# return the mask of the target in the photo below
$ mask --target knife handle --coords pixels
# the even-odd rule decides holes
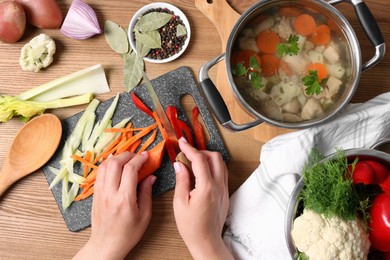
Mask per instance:
[[[181,152],[179,153],[178,153],[175,159],[176,162],[180,162],[184,164],[186,166],[190,173],[191,187],[192,190],[195,186],[195,177],[193,173],[191,163],[188,159],[184,154],[185,153]]]

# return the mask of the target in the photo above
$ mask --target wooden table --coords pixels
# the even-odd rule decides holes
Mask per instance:
[[[65,37],[57,30],[41,30],[29,27],[22,39],[16,44],[0,44],[0,94],[15,94],[62,76],[98,63],[103,64],[112,92],[98,97],[101,100],[106,100],[118,92],[123,92],[122,76],[123,64],[121,58],[110,49],[102,35],[83,41],[72,40]],[[0,200],[0,259],[70,259],[87,240],[90,234],[90,228],[74,233],[68,231],[42,172],[38,171],[14,185]],[[173,191],[154,199],[152,221],[143,238],[129,255],[128,259],[192,259],[180,237],[175,224],[172,208]],[[154,78],[184,65],[190,67],[196,76],[202,64],[221,53],[221,42],[217,31],[211,22],[197,9],[192,1],[169,0],[168,2],[178,6],[189,17],[192,33],[190,45],[185,54],[177,60],[164,65],[146,64],[147,73]],[[262,143],[255,140],[245,133],[231,133],[220,129],[231,156],[229,166],[229,189],[232,194],[259,164],[259,156]],[[57,44],[57,50],[54,63],[47,69],[39,73],[21,71],[18,61],[21,47],[34,36],[44,31],[54,38]],[[390,58],[388,54],[379,65],[363,74],[353,102],[363,102],[379,94],[390,90]],[[84,0],[96,10],[101,26],[107,18],[114,21],[126,28],[131,17],[139,8],[153,1]],[[390,19],[388,14],[390,3],[386,0],[366,0],[368,5],[379,23],[386,41],[390,43]],[[353,12],[351,5],[343,3],[338,7],[351,23],[357,34],[361,45],[363,59],[368,60],[373,54],[373,49],[364,35]],[[8,148],[15,133],[23,124],[15,119],[0,125],[0,165],[2,165]],[[64,119],[82,110],[85,106],[49,111]],[[230,4],[240,13],[247,9],[255,0],[246,1],[232,0]],[[71,0],[59,0],[64,15],[69,8]],[[211,78],[216,77],[216,72],[211,70]],[[183,102],[192,103],[187,97]]]

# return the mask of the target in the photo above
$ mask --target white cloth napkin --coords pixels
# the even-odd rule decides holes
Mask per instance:
[[[262,146],[259,166],[246,181],[231,197],[231,203],[227,223],[228,227],[224,235],[224,241],[237,259],[274,259],[281,260],[290,258],[285,238],[284,225],[286,207],[291,193],[300,176],[301,170],[312,148],[316,146],[322,154],[327,155],[335,152],[337,148],[347,149],[352,148],[369,148],[381,138],[390,137],[390,92],[381,95],[363,104],[352,104],[337,117],[333,119],[328,123],[315,127],[279,136],[271,140]]]

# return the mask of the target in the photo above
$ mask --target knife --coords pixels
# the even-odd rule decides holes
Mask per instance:
[[[167,135],[168,139],[170,143],[174,149],[176,154],[176,161],[179,161],[185,164],[190,171],[191,169],[191,163],[190,162],[181,151],[178,143],[178,139],[174,130],[156,93],[150,81],[145,72],[143,72],[143,78],[147,92],[148,92],[151,98],[153,106],[156,112]]]

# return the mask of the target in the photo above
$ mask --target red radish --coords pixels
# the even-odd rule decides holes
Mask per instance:
[[[354,170],[352,174],[353,183],[355,184],[362,183],[366,185],[371,184],[377,183],[377,182],[374,170],[370,165],[365,162],[361,161],[360,161],[356,163]]]

